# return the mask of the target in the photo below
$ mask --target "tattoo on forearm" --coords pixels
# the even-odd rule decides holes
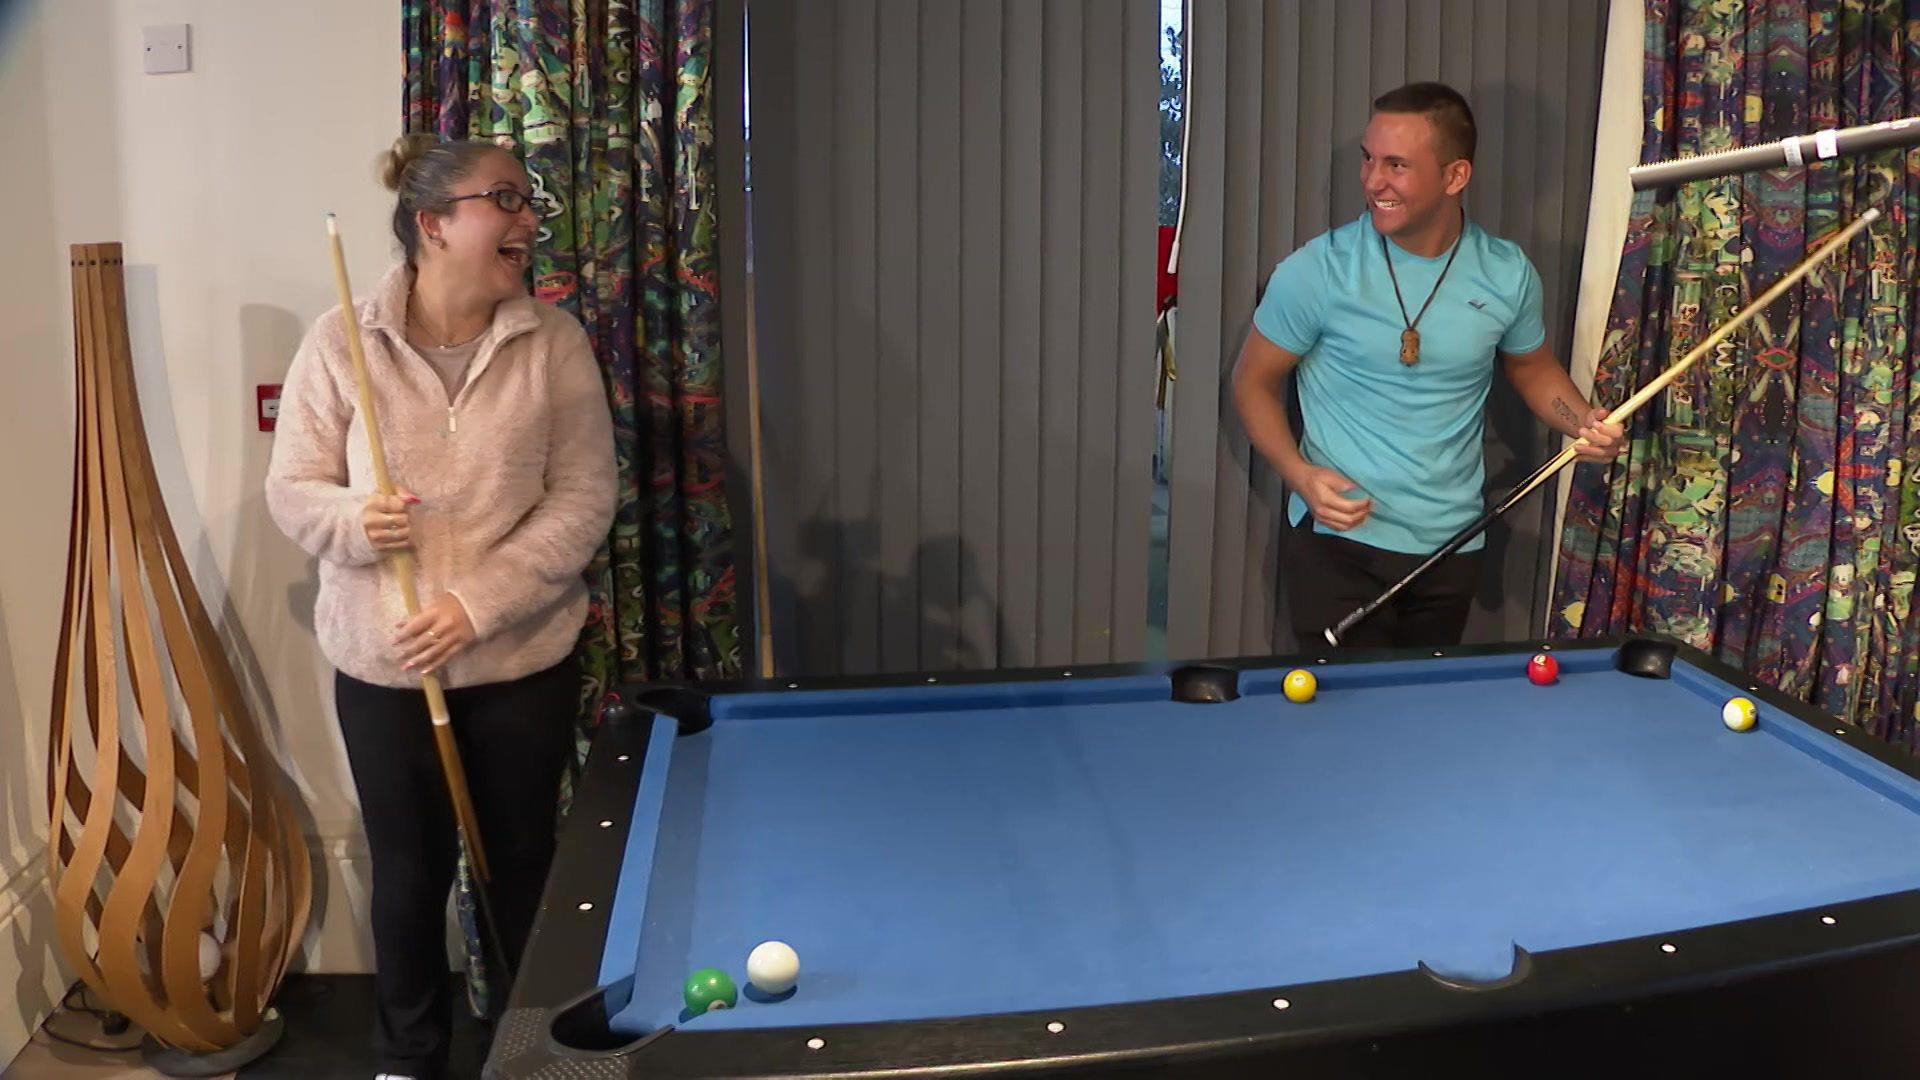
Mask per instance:
[[[1577,430],[1581,425],[1579,415],[1561,399],[1556,397],[1553,402],[1553,407],[1557,415],[1572,429]]]

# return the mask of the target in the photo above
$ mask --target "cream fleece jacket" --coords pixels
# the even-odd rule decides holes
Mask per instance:
[[[608,533],[615,507],[616,477],[610,412],[599,367],[584,330],[571,315],[526,296],[499,304],[460,393],[451,400],[433,367],[404,340],[411,271],[404,263],[387,272],[370,298],[358,305],[366,359],[392,481],[423,500],[411,509],[418,595],[423,607],[447,592],[464,605],[478,638],[439,672],[447,687],[506,681],[539,671],[564,659],[575,646],[589,603],[582,572]],[[314,627],[323,653],[340,671],[365,682],[390,687],[418,686],[418,678],[405,672],[390,641],[406,613],[397,582],[365,535],[360,514],[376,487],[341,312],[337,307],[314,322],[285,378],[266,488],[266,502],[278,527],[320,562]]]

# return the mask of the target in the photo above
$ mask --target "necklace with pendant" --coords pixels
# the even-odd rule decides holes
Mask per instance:
[[[1447,260],[1428,297],[1416,315],[1409,319],[1394,269],[1388,240],[1384,234],[1380,236],[1383,252],[1405,328],[1401,336],[1400,359],[1403,364],[1410,366],[1416,364],[1420,357],[1420,337],[1417,325],[1432,302],[1452,265],[1464,238],[1464,210],[1462,210],[1460,234],[1456,239]]]
[[[489,327],[484,326],[477,332],[465,341],[441,343],[436,335],[431,334],[428,329],[418,317],[409,312],[409,319],[413,326],[421,332],[423,336],[433,343],[433,347],[439,350],[450,350],[460,348],[470,344],[486,333]]]

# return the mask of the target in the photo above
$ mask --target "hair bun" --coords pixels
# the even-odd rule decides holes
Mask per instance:
[[[389,149],[380,156],[379,163],[380,182],[390,191],[398,192],[409,167],[439,142],[437,137],[429,133],[410,133],[398,137]]]

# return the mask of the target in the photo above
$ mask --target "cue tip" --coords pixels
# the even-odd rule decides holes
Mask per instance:
[[[338,236],[338,231],[336,217],[334,213],[330,211],[325,214],[326,226],[330,236]]]
[[[1329,645],[1337,647],[1339,643],[1338,637],[1332,629],[1323,629],[1323,635]]]

